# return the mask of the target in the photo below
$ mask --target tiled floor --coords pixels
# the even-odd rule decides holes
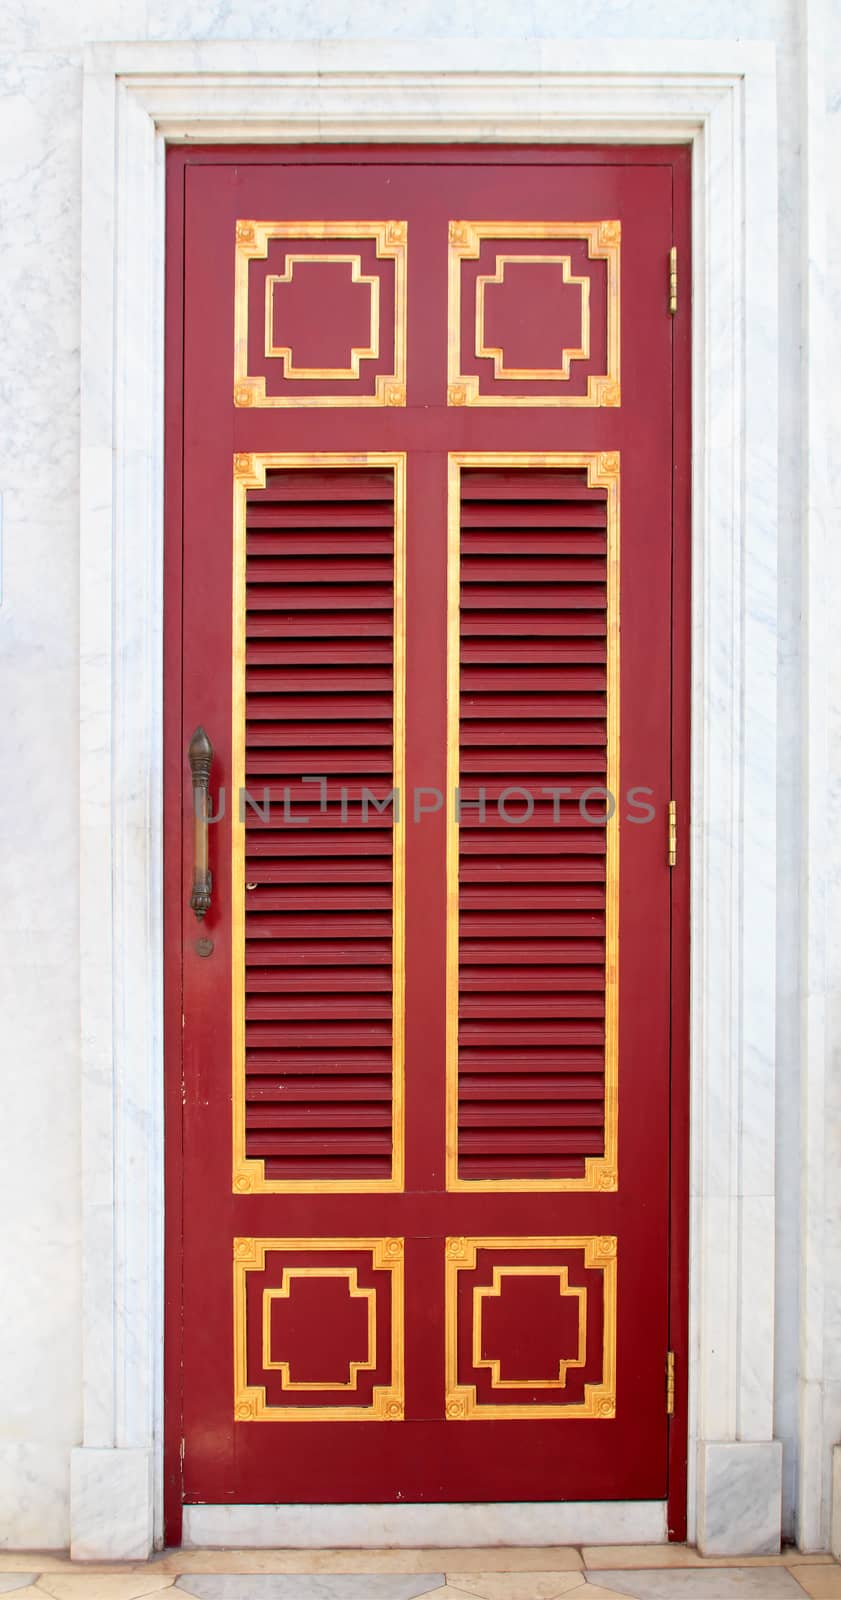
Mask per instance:
[[[168,1550],[148,1563],[77,1565],[60,1556],[0,1552],[0,1594],[14,1594],[16,1600],[126,1600],[170,1592],[170,1600],[192,1595],[197,1600],[420,1600],[549,1600],[570,1595],[575,1600],[780,1600],[841,1600],[841,1567],[828,1556],[805,1556],[791,1550],[780,1557],[733,1561],[704,1559],[688,1546],[605,1546],[576,1548],[506,1549],[275,1551]]]

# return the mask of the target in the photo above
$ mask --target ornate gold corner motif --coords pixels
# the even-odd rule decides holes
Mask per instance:
[[[616,1413],[617,1266],[617,1241],[615,1236],[518,1237],[476,1237],[445,1241],[445,1415],[448,1420],[583,1418],[611,1419]],[[548,1403],[485,1403],[478,1400],[477,1385],[459,1382],[459,1273],[476,1269],[479,1251],[581,1252],[585,1270],[597,1270],[601,1274],[603,1298],[602,1331],[602,1374],[599,1383],[585,1383],[583,1400],[564,1403],[562,1399]],[[493,1266],[491,1286],[474,1286],[471,1298],[471,1366],[491,1370],[491,1388],[564,1389],[568,1371],[585,1366],[587,1358],[587,1289],[583,1286],[569,1286],[567,1267],[538,1262],[516,1266],[507,1263]],[[559,1278],[561,1294],[574,1294],[579,1301],[577,1350],[573,1359],[560,1361],[557,1380],[502,1380],[499,1360],[482,1356],[481,1310],[486,1300],[498,1293],[503,1276],[554,1276]]]
[[[454,220],[449,223],[448,272],[448,405],[513,406],[617,406],[621,404],[620,363],[620,277],[621,221],[609,219],[590,222],[503,222]],[[607,373],[588,375],[586,392],[578,395],[481,394],[479,377],[461,372],[462,330],[461,326],[462,260],[478,259],[482,242],[487,239],[520,240],[585,240],[590,260],[604,260],[607,265],[606,315]],[[568,381],[571,360],[589,359],[590,339],[589,279],[572,277],[570,257],[497,255],[493,274],[481,274],[476,281],[475,324],[475,356],[494,358],[494,381]],[[564,353],[561,369],[504,369],[502,349],[484,345],[484,285],[503,282],[505,263],[519,261],[566,261],[563,280],[582,286],[582,334],[580,348]]]
[[[405,818],[403,805],[396,809],[392,831],[392,1168],[390,1178],[304,1179],[267,1178],[265,1158],[246,1155],[245,911],[246,827],[237,801],[231,806],[232,1191],[237,1193],[399,1192],[404,1188],[405,1153]],[[393,786],[399,795],[405,794],[406,565],[406,456],[404,452],[282,453],[235,453],[233,461],[232,693],[231,787],[236,798],[246,786],[246,671],[246,554],[247,490],[265,487],[269,470],[312,468],[317,471],[350,467],[392,469],[394,485],[393,610]]]
[[[269,222],[241,219],[235,227],[235,313],[233,402],[236,407],[318,407],[406,405],[407,310],[406,293],[407,223],[402,220],[318,222]],[[373,239],[377,258],[394,262],[394,318],[392,372],[377,375],[373,394],[297,394],[289,396],[267,394],[266,377],[248,373],[249,289],[249,262],[267,259],[270,242],[280,239],[292,240]],[[266,358],[279,358],[284,378],[331,381],[359,379],[361,361],[380,357],[380,276],[363,273],[359,254],[295,254],[287,257],[285,272],[267,277],[264,310],[264,343]],[[292,281],[295,263],[350,263],[353,281],[368,284],[371,297],[370,343],[364,348],[353,347],[349,368],[298,368],[293,365],[291,341],[275,346],[273,336],[273,307],[275,287]]]
[[[451,803],[446,812],[446,1188],[451,1191],[558,1191],[605,1192],[618,1190],[619,809],[606,821],[605,948],[604,1154],[585,1157],[583,1177],[532,1179],[462,1179],[459,1174],[458,1119],[459,1087],[459,824]],[[447,660],[447,731],[446,746],[447,794],[453,796],[460,783],[460,723],[461,471],[466,468],[585,469],[588,486],[603,488],[607,491],[607,546],[606,577],[607,731],[605,788],[613,795],[620,793],[620,452],[454,452],[448,458]]]
[[[235,1238],[233,1243],[234,1415],[236,1421],[400,1421],[404,1415],[404,1389],[405,1301],[402,1239],[362,1238]],[[390,1297],[390,1382],[373,1387],[371,1401],[368,1405],[269,1405],[265,1386],[248,1382],[248,1272],[264,1271],[269,1252],[294,1253],[343,1252],[370,1253],[372,1269],[389,1273]],[[377,1363],[377,1290],[358,1285],[358,1267],[323,1266],[283,1266],[279,1286],[263,1289],[261,1300],[261,1344],[262,1370],[280,1372],[286,1392],[358,1392],[359,1373],[374,1370]],[[368,1350],[364,1361],[348,1361],[349,1376],[347,1381],[327,1382],[296,1381],[290,1377],[289,1362],[271,1355],[271,1317],[274,1301],[289,1298],[292,1283],[299,1278],[346,1278],[350,1296],[367,1301]]]

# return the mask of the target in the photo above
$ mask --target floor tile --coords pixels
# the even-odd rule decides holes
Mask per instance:
[[[573,1571],[582,1569],[579,1551],[569,1547],[545,1548],[520,1547],[468,1548],[303,1550],[216,1550],[200,1549],[170,1550],[152,1560],[153,1571],[182,1574],[209,1573],[392,1573],[413,1574],[453,1571],[466,1572]]]
[[[49,1595],[55,1600],[137,1600],[142,1597],[171,1589],[174,1583],[173,1575],[155,1573],[153,1569],[120,1575],[104,1574],[77,1564],[73,1572],[45,1573],[40,1578],[38,1588],[42,1595]]]
[[[586,1545],[582,1547],[582,1558],[586,1569],[594,1568],[599,1570],[628,1568],[633,1569],[694,1565],[701,1561],[695,1548],[678,1544],[637,1545],[619,1544],[615,1545],[593,1546]]]
[[[69,1557],[64,1554],[2,1550],[0,1554],[0,1573],[14,1572],[16,1574],[29,1574],[29,1581],[33,1582],[33,1576],[48,1571],[61,1571],[70,1569]]]
[[[573,1600],[626,1600],[614,1589],[605,1588],[600,1585],[591,1584],[589,1577]]]
[[[789,1569],[806,1593],[815,1600],[841,1600],[841,1565],[815,1565],[795,1563]]]
[[[4,1573],[0,1572],[0,1593],[7,1593],[15,1590],[19,1590],[26,1586],[31,1586],[33,1575],[28,1572],[19,1573],[9,1572]]]
[[[435,1591],[430,1600],[468,1600],[468,1596],[465,1590],[457,1588],[452,1584],[448,1582],[440,1589]]]
[[[579,1571],[582,1567],[582,1559],[579,1550],[573,1547],[507,1547],[492,1548],[466,1548],[425,1552],[432,1566],[440,1567],[449,1574],[457,1571],[462,1574],[477,1573],[503,1573],[536,1572],[541,1574]]]
[[[779,1566],[762,1568],[739,1566],[714,1569],[682,1568],[637,1570],[591,1569],[587,1572],[588,1581],[611,1589],[620,1595],[635,1597],[639,1600],[749,1600],[803,1600],[796,1581],[788,1570]],[[584,1588],[581,1599],[591,1600]]]
[[[582,1546],[582,1555],[585,1567],[601,1570],[646,1569],[693,1567],[743,1567],[788,1565],[800,1562],[807,1564],[831,1564],[832,1558],[825,1554],[802,1556],[789,1546],[778,1556],[744,1557],[702,1557],[694,1546],[670,1543],[657,1545],[624,1545]]]
[[[432,1593],[439,1595],[446,1583],[443,1574],[434,1572],[421,1575],[403,1576],[396,1574],[314,1574],[306,1575],[272,1574],[235,1575],[231,1574],[198,1574],[183,1576],[177,1580],[177,1590],[205,1600],[411,1600]]]
[[[447,1584],[465,1594],[477,1597],[481,1600],[553,1600],[559,1596],[564,1596],[577,1589],[583,1592],[584,1574],[580,1572],[480,1573],[447,1571]]]

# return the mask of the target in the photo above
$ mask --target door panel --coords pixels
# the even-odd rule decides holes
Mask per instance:
[[[451,456],[448,621],[448,909],[448,1189],[608,1190],[616,1187],[619,822],[617,811],[619,732],[619,456],[569,454],[524,458],[499,454]]]
[[[183,479],[183,597],[177,620],[184,676],[169,672],[169,725],[185,756],[167,800],[185,856],[167,891],[182,896],[181,940],[170,939],[169,990],[183,1009],[183,1059],[174,1059],[184,1223],[177,1245],[183,1452],[178,1493],[186,1501],[296,1502],[662,1498],[667,1494],[670,1200],[670,878],[665,841],[671,770],[673,324],[666,291],[674,224],[675,153],[407,152],[203,152],[169,164],[183,185],[183,405],[169,393]],[[211,907],[200,924],[190,910],[192,797],[186,747],[199,723],[212,738]]]
[[[399,812],[405,762],[405,460],[403,455],[369,456],[366,465],[333,453],[314,458],[242,455],[235,462],[233,750],[233,795],[243,797],[232,817],[232,930],[234,1188],[238,1192],[355,1192],[403,1188],[404,1165],[405,817]]]

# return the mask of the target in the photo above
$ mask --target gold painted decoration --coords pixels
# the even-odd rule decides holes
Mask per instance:
[[[572,361],[590,359],[590,278],[572,275],[570,257],[566,255],[497,255],[495,273],[478,276],[476,283],[476,324],[475,353],[478,358],[493,358],[495,378],[532,380],[537,379],[563,381],[569,379]],[[581,296],[580,315],[580,341],[577,347],[563,348],[560,367],[527,368],[505,365],[504,349],[500,346],[490,346],[486,343],[485,326],[485,290],[487,285],[504,284],[506,265],[558,265],[561,269],[563,282],[578,288]]]
[[[292,379],[357,379],[360,374],[360,367],[362,359],[376,359],[379,354],[380,313],[379,304],[380,281],[377,275],[363,275],[361,257],[357,255],[291,255],[287,256],[287,264],[285,273],[267,276],[265,286],[265,354],[267,358],[280,358],[283,376]],[[295,265],[319,266],[337,264],[350,266],[352,283],[365,285],[369,289],[370,303],[369,336],[367,345],[363,347],[351,346],[349,366],[340,367],[311,367],[295,365],[292,346],[293,331],[289,330],[289,344],[279,345],[274,342],[275,309],[275,293],[277,286],[292,283]]]
[[[234,1414],[236,1421],[401,1421],[404,1415],[404,1241],[400,1238],[239,1238],[234,1239],[233,1268],[234,1360]],[[337,1359],[337,1371],[314,1380],[294,1377],[295,1365],[273,1325],[273,1309],[291,1301],[296,1285],[316,1286],[336,1282],[346,1283],[348,1300],[363,1302],[367,1347],[364,1358],[357,1358],[353,1343]],[[260,1363],[257,1371],[249,1329],[255,1317],[260,1325]],[[385,1381],[367,1383],[368,1399],[362,1399],[362,1376],[386,1368]],[[295,1396],[323,1394],[324,1403],[295,1400]],[[359,1283],[362,1271],[376,1283]],[[354,1258],[346,1264],[336,1263],[342,1255]]]
[[[407,224],[403,220],[270,222],[244,219],[236,223],[235,270],[234,406],[241,407],[405,406],[406,400],[407,303],[406,298]],[[367,288],[369,299],[368,337],[365,345],[348,338],[346,363],[314,364],[295,358],[296,329],[287,327],[285,337],[276,337],[277,292],[299,281],[304,272],[323,272],[324,267],[344,267],[352,284]],[[334,241],[365,241],[374,258],[366,265],[361,251],[286,249],[286,244]],[[258,311],[259,287],[250,276],[251,262],[269,261],[272,245],[277,244],[283,253],[283,271],[266,273],[262,286],[262,311]],[[266,371],[258,372],[250,369],[249,348],[252,319],[262,317],[261,355]],[[390,274],[388,327],[383,306],[383,274],[373,268],[381,260]],[[376,365],[381,361],[387,366],[366,380],[365,363]],[[347,385],[340,392],[324,392],[324,385]],[[305,390],[289,386],[302,382],[313,386]]]
[[[357,1391],[359,1372],[373,1370],[376,1364],[376,1292],[371,1288],[360,1287],[358,1280],[358,1269],[354,1267],[289,1267],[282,1270],[281,1287],[263,1290],[262,1363],[264,1371],[276,1370],[282,1373],[284,1392],[327,1392],[338,1390]],[[323,1281],[332,1278],[347,1280],[349,1298],[364,1300],[367,1310],[367,1346],[364,1360],[348,1359],[348,1379],[337,1377],[331,1380],[297,1381],[292,1377],[290,1361],[276,1358],[272,1354],[272,1310],[275,1302],[290,1299],[294,1282],[306,1279],[319,1279]]]
[[[445,1415],[448,1420],[531,1420],[557,1418],[612,1418],[616,1414],[617,1241],[614,1235],[447,1238],[445,1249],[446,1388]],[[557,1282],[560,1299],[572,1301],[573,1338],[556,1353],[551,1372],[511,1377],[509,1368],[524,1359],[519,1337],[512,1338],[510,1346],[491,1355],[484,1318],[485,1308],[500,1296],[506,1282],[516,1284],[543,1279]],[[576,1385],[569,1374],[582,1374]]]
[[[399,802],[392,817],[391,978],[392,1029],[391,1062],[392,1161],[390,1177],[280,1178],[267,1176],[265,1158],[246,1154],[246,825],[239,798],[246,786],[246,555],[248,490],[265,488],[269,471],[312,469],[320,472],[350,467],[390,469],[393,474],[392,679],[392,787],[401,798],[405,789],[405,590],[406,458],[404,453],[239,453],[233,456],[232,699],[231,836],[232,1189],[235,1194],[278,1193],[351,1193],[403,1191],[405,1162],[405,807]]]
[[[568,1279],[568,1268],[564,1266],[504,1266],[494,1265],[492,1286],[475,1287],[473,1291],[473,1364],[476,1369],[487,1367],[491,1374],[491,1387],[534,1389],[534,1378],[507,1379],[503,1381],[500,1357],[483,1357],[483,1312],[485,1300],[500,1297],[504,1280],[513,1277],[548,1277],[558,1281],[560,1298],[573,1298],[577,1304],[577,1342],[573,1353],[559,1357],[556,1376],[541,1378],[540,1388],[566,1388],[568,1371],[585,1366],[586,1355],[587,1287],[570,1287]]]
[[[449,229],[448,320],[448,404],[452,406],[620,406],[620,270],[621,222],[612,219],[588,222],[451,221]],[[579,292],[578,342],[562,345],[559,363],[548,359],[558,343],[551,319],[546,317],[546,360],[533,366],[507,360],[503,343],[493,341],[487,331],[487,288],[504,286],[508,267],[557,266],[561,284]],[[480,271],[465,292],[463,263],[482,260],[483,243],[496,240],[514,244],[518,241],[585,242],[587,261],[605,263],[605,285],[594,309],[594,278],[580,267],[574,272],[571,254],[564,251],[526,253],[503,249],[491,253],[492,271]],[[591,354],[593,315],[598,316],[605,350],[604,369],[595,368]],[[465,370],[470,327],[473,331],[472,359],[493,361],[491,378]],[[582,365],[587,376],[583,388],[572,383]],[[534,386],[551,382],[557,386],[552,392],[542,392]],[[465,316],[465,293],[472,294],[472,307]]]

